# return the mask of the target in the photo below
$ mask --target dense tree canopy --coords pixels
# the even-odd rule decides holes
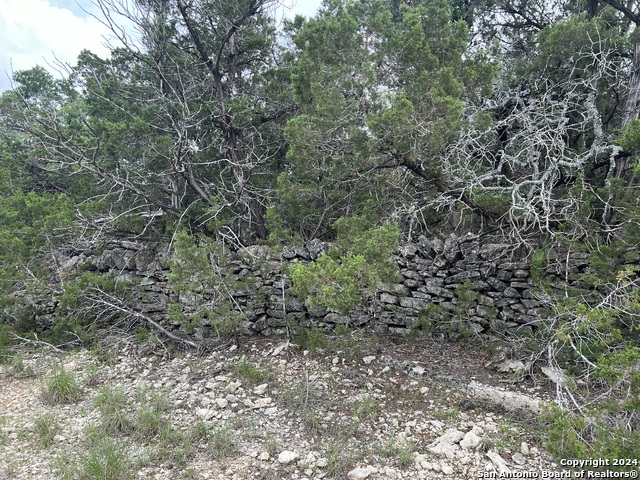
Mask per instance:
[[[275,3],[267,0],[102,2],[100,7],[121,43],[106,60],[84,51],[66,79],[56,80],[41,67],[14,74],[14,88],[1,96],[3,189],[66,194],[76,206],[78,217],[96,233],[111,225],[124,233],[162,235],[179,222],[193,230],[246,243],[267,238],[271,222],[303,238],[332,238],[336,219],[358,215],[370,199],[374,201],[380,220],[398,222],[407,236],[429,229],[487,231],[498,227],[524,241],[561,231],[577,237],[596,230],[607,243],[628,239],[635,212],[637,107],[640,84],[635,77],[637,8],[616,2],[513,1],[393,0],[327,0],[313,19],[296,18],[277,28],[272,13]],[[117,27],[117,15],[126,15],[137,30],[128,34]]]

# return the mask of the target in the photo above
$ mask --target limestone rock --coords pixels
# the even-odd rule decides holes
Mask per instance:
[[[496,366],[498,372],[505,373],[514,373],[516,374],[524,372],[526,368],[525,364],[521,361],[517,360],[507,360],[502,363]]]
[[[363,480],[367,478],[378,471],[375,467],[369,466],[363,468],[359,467],[352,470],[346,475],[349,480]]]
[[[508,467],[505,461],[499,454],[495,452],[490,450],[490,451],[486,453],[487,456],[491,461],[497,470],[499,474],[508,474],[512,472]]]
[[[489,387],[481,385],[475,382],[471,382],[466,389],[471,392],[476,398],[491,402],[497,405],[501,405],[505,410],[510,411],[521,409],[525,409],[537,414],[541,413],[541,408],[540,401],[522,394],[506,391],[499,390],[493,387]]]
[[[372,363],[376,358],[375,356],[371,355],[369,356],[364,356],[362,360],[365,365],[368,365]]]
[[[550,379],[553,383],[558,384],[567,384],[568,378],[564,372],[560,369],[553,367],[541,367],[542,373]]]
[[[285,450],[278,455],[278,462],[281,464],[286,465],[296,460],[299,456],[300,455],[296,452]]]
[[[518,452],[512,455],[512,459],[514,463],[521,466],[526,464],[526,459],[522,453]]]
[[[253,393],[257,395],[261,395],[265,394],[267,390],[269,385],[267,384],[262,384],[257,386],[253,389]]]
[[[258,456],[259,460],[264,461],[268,461],[270,460],[270,456],[269,452],[265,451],[264,451]]]
[[[451,475],[455,472],[454,471],[453,467],[447,464],[442,464],[441,467],[441,471],[446,475]]]
[[[470,431],[466,433],[464,437],[460,442],[461,448],[470,450],[479,448],[477,447],[482,443],[482,439],[477,433],[477,427],[474,426]]]
[[[429,445],[428,450],[437,455],[446,457],[450,460],[454,458],[456,451],[460,449],[459,444],[466,434],[454,428],[451,428],[446,430],[444,434],[438,438],[431,444]]]

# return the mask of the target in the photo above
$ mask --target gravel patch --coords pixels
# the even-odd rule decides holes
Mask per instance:
[[[0,478],[21,480],[77,478],[94,451],[106,463],[111,451],[123,469],[121,478],[150,479],[318,479],[329,478],[406,479],[472,479],[482,471],[561,471],[545,451],[532,423],[522,423],[519,414],[502,410],[485,398],[475,399],[469,383],[541,402],[549,399],[549,384],[529,382],[510,383],[510,376],[487,368],[489,357],[484,350],[469,344],[440,343],[429,340],[373,339],[356,335],[329,338],[326,347],[312,352],[282,339],[242,338],[238,344],[223,344],[205,353],[154,351],[148,345],[123,342],[106,363],[86,350],[63,355],[52,353],[25,353],[24,362],[35,374],[29,378],[16,378],[6,366],[0,372]],[[53,366],[60,362],[81,384],[80,400],[72,404],[50,405],[42,401],[41,389]],[[105,391],[122,393],[120,431],[105,431]]]

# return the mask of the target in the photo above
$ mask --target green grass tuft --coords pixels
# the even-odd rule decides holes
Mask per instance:
[[[59,404],[68,404],[77,402],[81,396],[81,389],[73,373],[66,371],[62,365],[56,365],[53,369],[49,376],[45,380],[41,393],[44,402],[52,405]]]

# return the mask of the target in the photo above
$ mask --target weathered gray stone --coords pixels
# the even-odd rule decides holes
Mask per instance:
[[[299,312],[304,311],[304,305],[301,301],[296,298],[290,297],[292,298],[287,298],[285,302],[286,311],[289,312]]]
[[[504,307],[499,313],[498,315],[500,319],[507,321],[514,321],[516,318],[516,312],[515,312],[509,307]]]
[[[416,288],[424,284],[423,283],[423,282],[419,280],[407,279],[405,279],[404,282],[403,282],[406,287],[411,288]]]
[[[491,330],[496,332],[503,333],[507,332],[509,328],[514,328],[519,326],[517,322],[507,321],[498,318],[490,320],[490,326]]]
[[[270,327],[285,327],[289,325],[289,321],[287,319],[278,317],[268,317],[267,320],[267,325]]]
[[[278,456],[278,462],[281,464],[286,465],[296,460],[299,456],[300,455],[296,452],[290,451],[282,451]]]
[[[339,323],[345,324],[349,323],[349,318],[334,312],[330,312],[324,317],[324,321],[328,323],[335,324],[341,324]]]
[[[528,309],[539,307],[542,304],[538,301],[529,299],[524,297],[524,292],[520,293],[523,297],[520,302]]]
[[[401,255],[406,258],[411,259],[415,257],[418,251],[418,247],[416,245],[412,244],[405,244],[407,245],[403,245],[399,246],[398,250],[400,254]]]
[[[454,428],[450,428],[442,435],[427,447],[433,454],[447,458],[451,460],[455,457],[456,453],[460,448],[459,444],[466,434]]]
[[[515,289],[511,287],[508,287],[502,292],[505,297],[514,298],[520,298],[520,293]]]
[[[436,254],[436,250],[432,242],[425,237],[424,235],[420,235],[418,239],[418,244],[420,248],[420,254],[422,257],[431,259],[434,258]]]
[[[428,278],[424,278],[424,281],[425,285],[433,287],[442,287],[444,284],[444,278],[434,277],[426,277]]]
[[[445,284],[464,283],[465,280],[480,279],[480,272],[476,270],[470,270],[468,271],[464,271],[457,274],[451,276],[445,279]]]
[[[318,259],[317,258],[328,251],[328,245],[320,240],[316,239],[311,239],[306,245],[307,249],[312,260]]]
[[[490,262],[492,263],[481,263],[477,266],[481,274],[481,278],[486,280],[491,277],[495,276],[496,271],[496,267],[494,263]]]
[[[495,303],[494,299],[486,295],[479,295],[478,298],[478,303],[481,305],[489,306],[493,306],[496,304]]]
[[[368,466],[363,468],[359,467],[352,470],[347,473],[347,478],[350,480],[364,480],[370,477],[370,475],[374,474],[378,472],[377,468],[370,466]]]
[[[474,427],[474,428],[466,433],[463,438],[460,442],[460,447],[464,449],[477,449],[480,445],[483,439],[478,435],[479,431],[478,427]]]
[[[462,253],[460,249],[460,244],[458,238],[454,236],[449,236],[445,241],[443,254],[448,262],[453,263],[461,259],[462,257]]]
[[[499,308],[503,308],[503,307],[512,305],[513,304],[518,302],[519,300],[515,298],[510,298],[502,297],[500,298],[496,298],[494,301],[494,305]]]
[[[501,244],[487,244],[482,246],[479,250],[479,254],[482,259],[491,260],[495,260],[504,256],[510,250],[507,244],[499,243]]]
[[[502,281],[495,277],[488,277],[486,281],[493,289],[498,291],[500,292],[504,291],[507,287],[508,285]]]
[[[280,319],[284,319],[286,315],[284,311],[280,308],[268,308],[267,311],[267,316]],[[270,325],[274,326],[271,324],[270,324]]]
[[[513,274],[512,271],[508,270],[501,269],[496,272],[496,277],[500,280],[504,281],[508,281],[512,278]]]
[[[522,313],[522,314],[526,313],[527,309],[525,306],[520,303],[515,303],[511,305],[510,304],[510,308],[514,310],[515,312]]]
[[[440,257],[436,257],[433,261],[433,265],[438,269],[445,268],[448,263],[447,259],[442,256],[438,256]],[[446,275],[446,274],[447,273],[443,274]]]
[[[445,249],[445,243],[440,239],[436,237],[430,239],[430,243],[435,252],[439,254],[443,253]]]
[[[392,294],[401,296],[405,295],[409,295],[410,291],[405,285],[401,284],[383,284],[379,287],[379,291]]]
[[[529,299],[533,298],[533,295],[531,290],[530,289],[526,289],[521,292],[521,295],[523,299]]]
[[[486,282],[483,280],[477,279],[472,280],[472,282],[475,289],[479,292],[485,292],[490,290],[491,288],[490,284]]]
[[[411,296],[417,298],[425,300],[429,300],[433,298],[432,295],[427,294],[422,292],[417,291],[413,291],[412,293],[411,291]]]
[[[497,470],[499,475],[503,476],[505,478],[504,476],[509,475],[512,471],[507,467],[506,463],[499,454],[495,452],[490,450],[486,454],[494,465]]]
[[[428,304],[422,300],[417,298],[409,297],[402,297],[399,302],[400,306],[404,308],[409,308],[417,310],[425,308]]]
[[[242,315],[251,331],[270,332],[280,330],[293,320],[318,325],[340,323],[363,326],[370,325],[385,332],[410,326],[418,311],[433,303],[442,309],[458,313],[454,289],[471,279],[474,291],[480,292],[477,303],[468,308],[469,321],[477,324],[478,331],[486,325],[503,330],[528,328],[541,322],[546,313],[530,290],[534,287],[527,262],[511,261],[513,251],[500,244],[481,245],[477,239],[450,237],[444,242],[420,236],[416,244],[402,245],[394,258],[400,267],[401,283],[382,286],[377,299],[369,299],[365,307],[339,319],[325,310],[314,308],[291,293],[292,281],[283,271],[288,260],[304,261],[325,253],[329,245],[319,241],[311,241],[305,247],[285,248],[282,253],[271,253],[266,246],[252,246],[230,254],[223,274],[242,280],[253,287],[232,291],[235,311],[229,315]],[[169,302],[181,301],[189,313],[189,306],[211,301],[221,292],[208,289],[192,298],[175,295],[168,281],[167,248],[158,244],[124,243],[119,241],[110,243],[100,255],[83,254],[61,255],[58,262],[71,270],[83,262],[99,272],[117,271],[120,281],[140,285],[145,299],[138,307],[163,322],[167,321],[167,306]],[[580,286],[579,279],[569,277],[565,283],[564,263],[553,266],[559,271],[556,277],[546,277],[561,295],[565,289]],[[579,268],[589,259],[578,257],[576,261],[570,259],[570,268]],[[498,257],[502,263],[496,267]]]
[[[344,317],[348,324],[356,327],[365,326],[371,322],[371,316],[363,312],[355,312],[346,317]]]
[[[538,317],[521,313],[520,313],[515,316],[515,321],[522,324],[536,324],[540,322],[542,320]]]
[[[485,318],[495,318],[497,313],[495,309],[495,308],[488,307],[483,305],[478,305],[476,308],[476,312],[478,316]]]
[[[381,303],[392,304],[398,304],[398,297],[395,296],[386,292],[381,292],[380,297],[380,301]]]
[[[454,297],[454,293],[450,290],[445,288],[426,285],[424,286],[418,287],[417,291],[439,297],[450,299]]]
[[[409,279],[422,281],[422,277],[419,272],[418,272],[414,270],[404,269],[399,273],[405,278]]]
[[[282,251],[282,257],[286,259],[293,259],[296,257],[296,253],[294,249],[289,247],[284,247]]]

